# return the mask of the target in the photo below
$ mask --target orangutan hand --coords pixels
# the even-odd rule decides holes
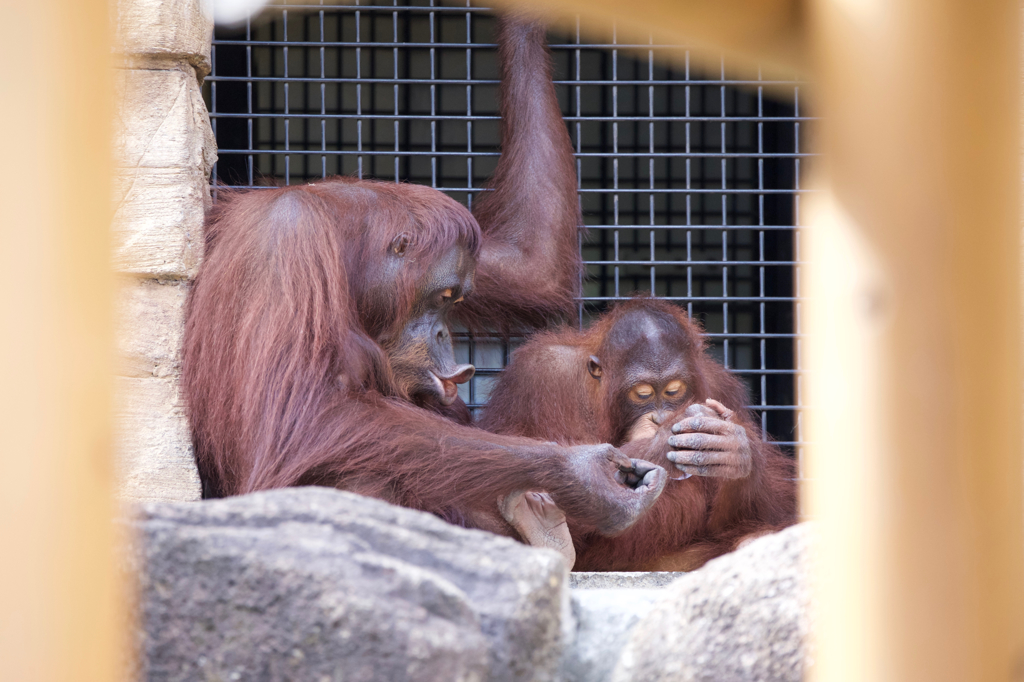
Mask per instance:
[[[669,445],[675,449],[666,455],[687,477],[691,475],[735,479],[750,476],[753,467],[752,446],[746,429],[733,421],[734,412],[715,400],[709,398],[705,405],[693,404],[684,412],[684,419],[672,426],[673,435],[668,440]]]
[[[549,491],[558,507],[565,510],[569,516],[595,528],[602,535],[615,535],[627,529],[641,517],[657,500],[667,481],[667,473],[664,468],[642,460],[628,458],[622,452],[608,444],[570,446],[566,449],[570,465],[573,469],[572,484],[563,489],[554,488]]]

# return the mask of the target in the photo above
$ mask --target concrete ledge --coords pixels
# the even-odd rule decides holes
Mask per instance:
[[[569,575],[570,595],[575,624],[574,645],[567,650],[562,669],[562,678],[568,682],[605,682],[611,679],[616,664],[633,628],[650,612],[654,605],[665,593],[664,588],[686,573],[662,572],[574,572]]]
[[[629,640],[630,633],[665,593],[663,587],[633,587],[628,585],[645,582],[643,576],[660,574],[619,573],[615,574],[570,574],[571,578],[576,575],[595,576],[607,575],[624,577],[615,587],[601,588],[592,586],[580,587],[570,579],[570,596],[575,625],[573,645],[567,648],[562,668],[562,676],[565,682],[605,682],[610,679],[622,651]]]
[[[603,589],[639,589],[662,588],[667,586],[678,578],[687,574],[682,572],[572,572],[570,576],[570,588],[578,590]]]

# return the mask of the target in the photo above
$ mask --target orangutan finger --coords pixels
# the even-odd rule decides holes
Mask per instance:
[[[633,466],[632,460],[616,448],[607,445],[607,451],[606,456],[610,462],[614,464],[620,471],[631,470]]]
[[[742,478],[743,476],[742,472],[734,466],[712,464],[699,466],[684,464],[675,464],[676,468],[686,474],[695,476],[721,478],[729,479]]]
[[[659,476],[663,471],[662,467],[643,460],[635,459],[631,459],[631,467],[627,468],[620,467],[620,470],[616,476],[617,480],[625,486],[638,490],[647,487],[651,487],[657,485],[660,480]]]
[[[733,466],[738,467],[742,465],[741,458],[734,452],[728,452],[701,450],[676,450],[667,454],[669,460],[676,464],[683,464],[695,466]]]
[[[677,465],[676,468],[685,473],[691,476],[708,477],[719,477],[715,472],[719,467],[709,466]]]
[[[668,444],[675,449],[684,450],[727,451],[735,448],[736,444],[733,439],[726,436],[698,432],[675,435],[668,437]]]
[[[731,421],[735,414],[734,411],[728,408],[720,402],[716,400],[708,398],[705,402],[710,407],[723,419],[727,421]]]
[[[699,432],[725,436],[735,433],[735,424],[716,417],[697,416],[684,419],[672,426],[672,432],[677,434],[687,432]]]
[[[717,417],[717,413],[707,405],[700,403],[691,403],[685,410],[683,414],[683,418],[690,417],[696,417],[700,416]]]

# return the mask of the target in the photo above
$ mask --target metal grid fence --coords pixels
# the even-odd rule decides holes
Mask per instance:
[[[714,73],[691,68],[689,53],[678,46],[647,44],[588,44],[576,33],[550,35],[558,96],[574,144],[582,208],[589,235],[581,244],[588,275],[579,307],[580,324],[611,302],[643,290],[678,302],[703,324],[713,353],[747,382],[764,430],[793,453],[800,449],[799,318],[797,283],[801,162],[811,155],[801,149],[800,85],[796,82],[726,79],[724,61]],[[346,174],[428,184],[471,206],[499,157],[498,76],[492,11],[472,5],[459,7],[395,0],[341,7],[300,4],[274,5],[260,19],[235,30],[218,29],[213,44],[213,71],[204,88],[221,156],[212,176],[214,187],[258,187]],[[462,336],[456,352],[479,368],[477,375],[463,390],[463,397],[474,409],[485,402],[491,383],[509,358],[509,348],[498,339]],[[792,92],[783,102],[766,96],[765,87]]]

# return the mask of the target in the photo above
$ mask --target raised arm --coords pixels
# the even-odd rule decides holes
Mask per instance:
[[[555,93],[543,26],[509,15],[500,19],[498,35],[501,76],[502,155],[491,181],[472,211],[483,231],[484,239],[476,274],[474,289],[458,317],[471,328],[487,328],[508,333],[524,326],[537,328],[572,314],[582,269],[579,252],[579,228],[581,221],[572,148]]]

